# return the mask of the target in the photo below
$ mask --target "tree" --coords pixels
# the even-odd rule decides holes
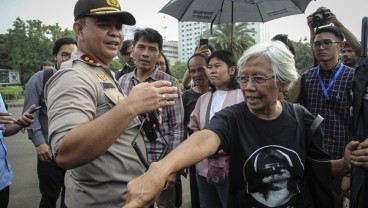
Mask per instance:
[[[250,26],[245,21],[241,23],[234,23],[232,28],[232,23],[215,25],[212,31],[208,30],[204,32],[204,37],[208,38],[210,44],[214,46],[216,50],[221,49],[232,51],[235,56],[238,60],[246,49],[255,44],[255,40],[249,34],[250,32],[254,33],[255,30],[247,28]],[[232,39],[233,46],[231,50],[231,31],[233,31],[233,41]]]
[[[306,41],[302,42],[300,39],[299,42],[293,42],[294,47],[296,52],[295,59],[296,67],[298,70],[300,74],[301,74],[307,70],[312,68],[314,60],[313,61],[313,56],[310,49],[310,44]]]
[[[109,66],[111,70],[115,72],[123,68],[123,64],[121,63],[120,58],[117,58],[117,57],[113,59]]]
[[[32,75],[38,70],[41,63],[46,60],[53,60],[52,49],[54,41],[62,37],[68,37],[75,38],[74,32],[66,29],[62,30],[58,24],[46,26],[39,20],[28,20],[24,22],[18,17],[13,23],[13,28],[9,29],[7,33],[0,36],[0,52],[1,56],[6,58],[1,64],[20,71],[21,77],[21,83],[25,84]]]
[[[181,82],[185,72],[187,68],[187,64],[185,62],[181,62],[179,61],[174,64],[176,65],[171,65],[170,68],[170,72],[171,70],[172,76],[173,76],[177,79],[178,79],[179,82]]]

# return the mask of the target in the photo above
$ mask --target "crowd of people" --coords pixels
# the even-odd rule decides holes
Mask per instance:
[[[159,32],[151,28],[137,29],[132,40],[124,40],[122,25],[133,25],[137,22],[131,13],[121,10],[119,2],[112,3],[104,0],[78,0],[75,4],[73,29],[77,39],[61,38],[56,40],[52,52],[56,64],[51,67],[50,61],[42,62],[40,70],[31,77],[25,88],[25,100],[22,116],[16,120],[8,111],[0,94],[0,178],[0,208],[8,206],[12,174],[3,137],[15,134],[25,128],[37,154],[37,171],[41,196],[39,208],[55,208],[58,198],[62,208],[122,207],[129,208],[144,207],[179,208],[182,204],[182,193],[181,178],[189,173],[191,208],[284,207],[343,207],[349,197],[350,170],[352,165],[368,169],[368,139],[362,142],[352,140],[351,107],[351,86],[360,51],[360,43],[336,17],[332,12],[328,11],[324,26],[315,27],[311,15],[306,18],[310,31],[311,50],[315,59],[315,66],[300,75],[295,67],[295,56],[297,52],[286,34],[278,34],[269,41],[253,45],[237,60],[231,51],[214,48],[210,45],[198,45],[192,56],[187,60],[187,69],[183,77],[179,80],[171,74],[169,61],[162,51],[163,39]],[[118,54],[124,66],[116,72],[110,70],[109,65]],[[180,80],[185,87],[180,89]]]

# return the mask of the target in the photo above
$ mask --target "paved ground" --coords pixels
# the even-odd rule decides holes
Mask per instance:
[[[14,175],[13,183],[10,188],[10,199],[9,208],[37,208],[40,199],[40,195],[38,189],[38,180],[36,172],[36,155],[35,150],[33,145],[27,138],[27,134],[19,133],[11,137],[6,138],[6,142],[8,147],[8,157],[12,166]],[[189,190],[188,183],[188,179],[183,179],[183,204],[182,208],[190,208]],[[13,113],[14,117],[18,117],[22,109],[18,107],[9,107],[9,112]]]

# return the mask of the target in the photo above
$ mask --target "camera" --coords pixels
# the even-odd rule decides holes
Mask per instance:
[[[319,7],[312,15],[313,19],[312,20],[315,27],[317,27],[321,26],[325,24],[325,21],[328,16],[329,15],[325,13],[331,11],[325,7]]]
[[[155,128],[159,128],[159,124],[160,125],[157,117],[159,116],[159,112],[160,111],[156,110],[151,112],[148,114],[148,119],[145,120],[142,125],[143,125],[142,127],[145,134],[149,141],[154,141],[158,138],[156,133]]]

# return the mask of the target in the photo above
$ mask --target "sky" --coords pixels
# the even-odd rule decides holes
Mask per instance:
[[[288,34],[291,40],[297,41],[305,37],[309,38],[309,29],[306,22],[306,17],[315,11],[318,7],[323,6],[327,7],[336,15],[338,19],[346,27],[359,39],[361,38],[361,24],[363,16],[368,16],[368,4],[367,0],[352,0],[348,1],[344,0],[313,0],[306,9],[305,14],[301,14],[285,17],[260,24],[267,24],[269,29],[269,33],[268,37],[272,37],[277,34]],[[0,0],[0,11],[1,15],[0,22],[0,34],[7,33],[7,30],[13,28],[12,24],[18,16],[23,21],[40,19],[45,25],[53,25],[58,23],[61,28],[65,28],[72,29],[74,19],[73,14],[74,7],[76,0]],[[128,11],[134,15],[137,22],[136,26],[143,28],[150,27],[157,30],[168,40],[178,40],[178,21],[173,17],[157,12],[170,0],[120,0],[121,9]]]

